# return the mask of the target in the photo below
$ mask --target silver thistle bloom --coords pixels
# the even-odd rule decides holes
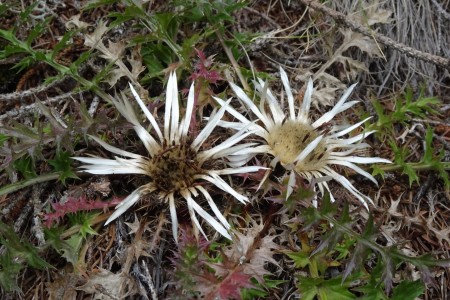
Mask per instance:
[[[199,231],[206,237],[196,214],[200,215],[204,219],[225,238],[232,239],[228,232],[230,225],[220,211],[205,187],[203,183],[210,183],[232,196],[242,203],[246,203],[249,199],[239,193],[219,176],[258,171],[262,167],[252,166],[242,166],[251,156],[253,143],[237,144],[253,132],[246,126],[221,143],[209,149],[202,149],[202,146],[221,119],[227,107],[227,103],[210,117],[208,122],[195,138],[188,134],[194,107],[194,83],[190,86],[185,115],[180,122],[180,112],[178,100],[178,92],[176,74],[172,73],[169,78],[167,87],[163,128],[160,128],[156,120],[147,108],[131,84],[130,88],[138,104],[152,126],[151,134],[140,124],[131,104],[122,93],[122,100],[112,100],[118,110],[134,127],[135,131],[143,143],[148,152],[148,157],[122,150],[108,144],[93,136],[90,137],[107,150],[116,155],[114,159],[108,159],[97,157],[73,157],[77,160],[87,164],[80,167],[86,172],[93,174],[141,174],[149,176],[149,182],[135,190],[120,203],[105,224],[105,226],[120,216],[139,200],[142,195],[154,193],[162,200],[168,203],[172,222],[172,231],[176,241],[178,233],[178,223],[176,209],[177,200],[185,199],[196,236]],[[205,199],[218,221],[200,206],[194,199],[200,195]],[[225,162],[229,164],[230,168],[216,169]]]
[[[220,122],[220,126],[241,130],[247,126],[258,136],[262,138],[263,145],[256,147],[260,153],[269,153],[274,157],[271,163],[272,168],[279,162],[286,170],[290,171],[287,197],[292,193],[295,182],[295,173],[310,181],[316,181],[321,194],[324,195],[324,189],[329,190],[332,201],[334,201],[326,179],[333,179],[338,182],[359,200],[368,209],[368,202],[372,203],[371,199],[356,189],[347,178],[341,175],[331,168],[333,164],[347,167],[364,176],[377,184],[376,178],[355,164],[391,163],[388,159],[376,157],[364,157],[358,156],[364,149],[370,147],[367,143],[360,142],[375,131],[366,132],[348,138],[344,137],[367,121],[370,117],[353,125],[343,126],[336,125],[332,126],[328,123],[338,114],[348,109],[359,101],[352,101],[346,102],[356,84],[347,89],[333,108],[314,122],[310,120],[309,115],[313,90],[313,83],[310,78],[300,109],[296,115],[293,95],[290,87],[287,75],[284,70],[280,68],[281,79],[286,93],[289,107],[289,114],[286,116],[278,101],[262,79],[258,79],[255,86],[260,98],[260,104],[258,108],[242,89],[235,84],[230,83],[232,89],[236,95],[244,104],[261,122],[255,123],[250,120],[220,99],[215,98],[232,115],[240,122]]]

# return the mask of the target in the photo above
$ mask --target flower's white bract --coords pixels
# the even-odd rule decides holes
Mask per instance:
[[[143,127],[126,96],[122,94],[122,100],[111,99],[115,106],[122,115],[133,125],[135,130],[148,152],[148,157],[122,150],[110,145],[95,137],[90,137],[104,148],[115,155],[115,159],[108,159],[97,157],[73,157],[77,160],[87,164],[80,167],[85,171],[92,174],[140,174],[147,175],[150,182],[138,188],[117,205],[114,213],[110,216],[105,225],[110,223],[126,211],[139,200],[142,195],[152,193],[168,203],[172,221],[172,231],[176,241],[178,224],[176,209],[176,202],[185,199],[191,219],[196,228],[195,233],[199,231],[206,236],[201,227],[196,215],[199,215],[221,234],[231,240],[228,232],[229,224],[216,205],[205,187],[199,183],[210,183],[235,197],[239,202],[246,203],[249,199],[239,193],[219,176],[225,175],[258,171],[262,167],[252,166],[242,166],[251,156],[253,143],[237,144],[253,132],[249,127],[244,125],[238,132],[221,143],[209,149],[201,149],[205,142],[220,121],[227,107],[227,103],[223,103],[223,107],[213,114],[205,126],[196,137],[190,137],[189,130],[194,108],[194,84],[190,86],[185,115],[180,121],[180,109],[178,99],[178,92],[176,74],[172,73],[169,78],[167,87],[164,120],[164,125],[161,130],[158,123],[132,86],[130,88],[138,104],[150,123],[153,135]],[[205,199],[217,219],[212,216],[198,204],[194,199],[200,195]],[[222,169],[217,168],[227,162],[229,167]]]
[[[238,99],[259,119],[260,123],[253,122],[220,99],[214,98],[232,114],[239,122],[220,122],[220,126],[241,130],[246,126],[256,134],[263,139],[263,145],[256,147],[260,153],[268,153],[274,156],[271,165],[273,166],[279,162],[286,170],[290,171],[287,196],[291,195],[295,181],[295,172],[301,176],[311,181],[315,179],[321,193],[324,194],[324,188],[329,191],[329,187],[325,179],[333,179],[338,182],[355,196],[367,208],[371,199],[357,190],[346,177],[341,175],[331,168],[332,165],[338,165],[350,168],[374,182],[377,183],[374,177],[355,164],[390,163],[389,160],[377,157],[363,157],[356,155],[370,145],[360,142],[375,131],[367,132],[346,138],[344,136],[363,124],[368,118],[353,125],[342,126],[332,125],[328,123],[338,114],[348,109],[359,101],[352,101],[346,102],[356,84],[346,90],[340,99],[331,110],[313,122],[308,118],[313,90],[313,81],[309,79],[302,103],[296,115],[294,99],[285,71],[280,67],[281,78],[287,98],[289,107],[289,112],[287,116],[271,91],[263,80],[259,79],[255,84],[260,100],[259,108],[241,88],[234,84],[230,84]]]

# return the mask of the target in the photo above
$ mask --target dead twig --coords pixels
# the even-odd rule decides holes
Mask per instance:
[[[355,31],[374,39],[379,43],[383,44],[408,56],[414,58],[427,62],[446,69],[450,70],[450,60],[443,57],[434,55],[429,53],[426,53],[403,44],[376,32],[356,22],[349,20],[346,15],[333,10],[314,0],[299,0],[305,5],[321,12],[331,17],[339,24],[341,24]]]
[[[49,84],[44,84],[37,86],[37,87],[22,91],[19,91],[7,94],[0,94],[0,101],[5,102],[9,102],[15,100],[20,99],[38,94],[44,92],[57,85],[64,81],[67,78],[62,78],[64,79],[54,81]]]
[[[18,117],[26,113],[27,112],[36,110],[37,103],[36,102],[29,105],[20,107],[21,108],[15,108],[5,112],[4,114],[0,115],[0,126],[2,125],[2,121],[8,118],[13,118]],[[73,92],[69,92],[64,94],[49,98],[46,99],[48,100],[43,101],[42,104],[47,105],[63,100],[69,99],[73,94]]]

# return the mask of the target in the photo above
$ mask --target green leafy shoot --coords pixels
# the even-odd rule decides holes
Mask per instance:
[[[11,291],[20,292],[20,289],[16,282],[16,278],[19,273],[24,267],[22,264],[15,262],[11,256],[10,251],[0,255],[0,287],[7,291]]]
[[[79,255],[80,250],[84,240],[83,236],[79,233],[75,233],[66,239],[61,238],[64,231],[64,227],[54,227],[50,228],[44,228],[46,239],[49,245],[57,251],[61,256],[74,265],[78,263]]]
[[[448,170],[450,170],[450,163],[444,161],[444,151],[437,151],[433,146],[433,130],[428,128],[425,136],[424,153],[424,157],[418,162],[411,162],[407,160],[410,154],[409,145],[404,145],[398,146],[397,140],[394,137],[398,135],[397,129],[399,125],[407,126],[411,119],[416,118],[424,120],[433,115],[439,115],[439,111],[435,108],[440,102],[436,97],[425,97],[423,91],[420,92],[416,99],[415,98],[412,89],[408,88],[403,97],[395,100],[394,109],[391,113],[386,113],[387,110],[377,99],[372,102],[378,117],[377,122],[369,125],[367,130],[376,130],[377,137],[389,144],[395,156],[393,165],[374,166],[373,171],[373,175],[379,175],[384,176],[386,171],[390,171],[401,170],[403,174],[408,176],[410,186],[415,182],[419,183],[419,178],[417,171],[421,170],[436,171],[444,183],[446,187],[450,187],[450,180],[448,174]]]
[[[71,178],[75,179],[79,179],[73,170],[71,165],[72,161],[70,158],[70,153],[63,151],[58,151],[55,156],[54,160],[49,160],[49,164],[53,167],[55,172],[59,172],[60,176],[59,179],[64,185],[66,180],[66,179]]]
[[[450,187],[450,182],[448,172],[450,169],[450,163],[444,161],[445,155],[445,151],[442,149],[437,156],[433,154],[437,151],[433,148],[433,130],[430,126],[427,130],[425,137],[425,145],[424,154],[423,158],[421,162],[422,164],[427,165],[433,170],[437,171],[439,175],[444,182],[447,187]]]
[[[0,284],[6,291],[18,291],[18,287],[15,281],[18,274],[26,265],[28,265],[34,268],[41,269],[52,267],[52,266],[42,259],[38,254],[38,249],[28,242],[21,240],[10,226],[0,221],[0,245],[5,246],[5,252],[0,255]]]
[[[436,171],[441,179],[442,179],[446,187],[450,187],[450,182],[448,172],[450,169],[450,163],[445,161],[445,151],[435,149],[433,145],[433,132],[432,128],[428,128],[425,136],[424,151],[424,155],[419,162],[409,162],[408,159],[410,151],[407,145],[399,147],[394,139],[389,139],[389,144],[394,153],[394,165],[381,165],[374,168],[374,175],[379,174],[383,175],[387,171],[392,171],[401,170],[403,174],[407,175],[409,179],[409,184],[410,186],[415,182],[419,183],[419,177],[417,173],[419,171]]]
[[[413,300],[415,299],[424,293],[425,287],[420,281],[421,280],[412,281],[408,281],[404,280],[406,281],[402,281],[399,285],[394,288],[392,296],[389,300]]]
[[[393,124],[401,124],[406,125],[408,121],[415,117],[423,119],[426,119],[427,115],[438,115],[439,113],[435,108],[440,102],[436,97],[424,97],[422,90],[416,100],[414,97],[412,89],[408,88],[403,98],[399,98],[395,100],[394,109],[390,114],[386,114],[386,109],[378,100],[373,100],[372,103],[377,114],[378,119],[376,123],[371,124],[368,129],[371,130],[377,130],[377,134],[380,139],[390,135],[393,131]]]
[[[99,213],[91,212],[87,212],[81,211],[74,214],[68,214],[69,223],[73,226],[79,226],[79,232],[84,239],[88,234],[93,235],[97,235],[97,233],[91,226],[95,223],[95,219],[99,216]]]
[[[395,141],[391,141],[390,144],[391,148],[393,151],[395,155],[394,162],[396,165],[401,167],[402,169],[403,174],[407,175],[409,179],[409,183],[410,187],[414,182],[419,182],[419,178],[414,168],[410,164],[406,162],[406,158],[407,158],[409,154],[409,150],[408,147],[404,146],[403,145],[400,149],[397,145]]]
[[[97,232],[92,227],[99,214],[91,212],[83,212],[81,211],[76,213],[67,215],[70,228],[65,230],[66,226],[54,226],[51,228],[43,228],[48,242],[57,252],[69,262],[75,265],[79,262],[79,256],[81,248],[88,235],[97,235]],[[62,237],[68,232],[72,232],[68,238]]]
[[[252,288],[243,288],[241,291],[242,300],[247,300],[258,299],[258,297],[261,299],[268,298],[266,297],[270,296],[270,291],[271,291],[278,288],[281,284],[286,283],[286,280],[280,280],[270,279],[270,276],[265,275],[263,278],[264,280],[264,285],[259,284],[253,277],[252,280],[252,284],[256,287]]]
[[[25,179],[31,179],[36,177],[37,175],[35,169],[35,167],[34,162],[30,156],[26,155],[14,161],[13,165],[16,170],[20,172],[20,173],[24,178]]]
[[[398,285],[394,287],[393,278],[401,262],[410,263],[420,270],[424,280],[429,277],[431,267],[437,266],[446,268],[450,266],[450,260],[441,260],[435,259],[428,255],[416,257],[407,256],[399,249],[394,246],[386,247],[375,242],[378,234],[372,217],[370,216],[362,233],[356,232],[352,227],[353,221],[350,217],[347,209],[339,211],[336,203],[331,203],[329,197],[325,196],[320,209],[310,208],[303,210],[302,217],[304,224],[303,232],[299,235],[300,239],[300,251],[283,251],[293,262],[302,275],[298,275],[297,289],[302,295],[302,299],[345,299],[353,299],[357,296],[356,292],[365,294],[364,299],[387,299],[391,292],[393,297],[403,297],[403,299],[413,299],[424,292],[424,285],[416,282],[417,286],[413,289],[403,290],[404,287],[413,284],[406,279],[400,281]],[[320,242],[311,244],[308,235],[315,236],[314,232],[324,226],[324,222],[331,225],[325,230]],[[378,258],[377,263],[374,267],[369,268],[365,262],[374,258],[374,254]],[[333,270],[341,270],[331,278],[327,277],[328,271]],[[355,281],[360,282],[354,287]]]

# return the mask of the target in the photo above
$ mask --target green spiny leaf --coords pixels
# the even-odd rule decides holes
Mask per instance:
[[[4,254],[0,255],[0,285],[3,289],[7,291],[11,291],[20,292],[20,289],[16,281],[17,276],[24,266],[22,264],[14,262],[13,259],[14,259],[7,250]]]
[[[32,13],[39,3],[40,2],[36,1],[29,6],[25,8],[25,10],[20,13],[19,16],[22,22],[26,22],[29,21],[29,18]]]
[[[385,178],[385,171],[377,165],[373,165],[371,166],[373,171],[372,172],[372,176],[375,176],[379,175],[383,178]]]
[[[91,227],[94,223],[94,219],[100,215],[97,213],[80,211],[74,214],[69,214],[67,215],[72,226],[80,226],[79,232],[84,239],[89,234],[93,235],[97,235],[97,232]]]
[[[347,264],[343,274],[343,281],[355,270],[363,267],[364,261],[367,257],[369,251],[367,243],[362,242],[358,237],[357,240],[357,244],[355,248],[352,252],[351,259]],[[367,242],[367,240],[372,241],[375,237],[374,232],[374,228],[373,217],[371,213],[364,229],[362,236]]]
[[[27,155],[16,160],[13,164],[14,168],[20,172],[25,179],[29,179],[33,178],[37,176],[35,169],[34,163],[31,157]]]
[[[399,285],[394,288],[392,296],[390,300],[413,300],[415,299],[424,293],[424,287],[423,283],[420,282],[420,280],[412,281],[408,281],[404,280],[406,281],[402,281]]]
[[[348,283],[341,284],[341,278],[339,277],[334,278],[326,280],[322,278],[310,278],[301,276],[297,276],[298,280],[297,286],[302,296],[302,299],[310,299],[312,300],[316,297],[321,300],[345,300],[354,299],[357,297],[348,290]]]
[[[72,161],[70,158],[70,153],[68,152],[62,151],[58,151],[56,154],[55,158],[53,160],[49,160],[49,164],[53,166],[55,171],[60,173],[60,177],[59,179],[64,185],[67,178],[79,179],[78,178],[74,172],[71,165]]]
[[[79,253],[84,239],[81,234],[74,234],[68,239],[63,241],[62,246],[60,250],[62,254],[61,255],[69,262],[75,265],[78,261],[79,257]]]
[[[68,46],[68,43],[74,35],[76,33],[73,31],[70,31],[66,32],[57,44],[53,47],[52,52],[52,59],[54,59],[60,52],[62,50]]]
[[[48,17],[42,22],[37,23],[36,25],[32,27],[27,37],[26,41],[27,45],[31,48],[33,41],[44,33],[46,30],[50,21],[51,21],[52,17]]]
[[[61,238],[65,228],[61,226],[61,227],[44,228],[46,239],[51,246],[70,263],[75,264],[78,262],[79,254],[84,238],[80,233],[76,233],[69,238],[65,240]]]
[[[295,267],[299,268],[303,268],[307,266],[310,262],[310,256],[309,252],[299,251],[297,252],[284,252],[287,256],[293,260]]]
[[[47,268],[52,266],[46,262],[41,258],[39,256],[37,250],[34,246],[29,243],[25,241],[21,241],[17,235],[12,228],[0,221],[0,243],[6,247],[6,251],[10,253],[11,257],[20,258],[24,259],[29,265],[35,268],[42,269]]]
[[[426,163],[432,164],[434,163],[433,152],[433,147],[432,143],[433,139],[433,129],[430,127],[428,127],[425,136],[425,146],[423,159],[422,161]]]

